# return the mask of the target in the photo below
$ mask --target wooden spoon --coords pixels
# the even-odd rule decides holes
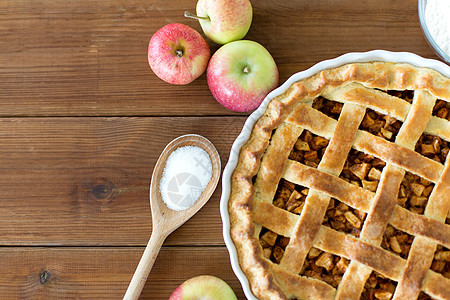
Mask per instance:
[[[150,239],[134,274],[123,299],[138,299],[145,284],[152,267],[162,245],[167,236],[193,216],[210,198],[216,187],[220,176],[221,166],[219,154],[211,142],[202,136],[193,134],[178,137],[169,143],[162,152],[157,162],[153,171],[150,187],[150,200],[152,215],[152,233]],[[178,148],[185,146],[198,146],[207,152],[212,162],[212,177],[197,201],[190,207],[185,210],[177,211],[168,208],[166,204],[163,202],[159,187],[160,182],[166,162],[170,154]]]

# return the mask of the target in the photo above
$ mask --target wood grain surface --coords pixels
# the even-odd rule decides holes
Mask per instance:
[[[245,117],[201,117],[107,118],[0,118],[0,200],[0,245],[114,245],[121,246],[146,245],[151,232],[151,215],[149,201],[149,187],[152,170],[164,146],[176,137],[188,133],[197,133],[210,139],[217,148],[224,166],[228,158],[230,146],[242,127]],[[219,201],[221,189],[219,185],[213,196],[201,211],[167,239],[166,244],[189,245],[223,245],[219,212]]]
[[[151,172],[164,146],[177,136],[188,133],[201,134],[215,143],[225,167],[232,143],[239,133],[248,113],[235,113],[224,108],[215,101],[208,89],[205,74],[187,86],[169,85],[155,76],[147,64],[147,48],[150,37],[159,28],[169,23],[181,22],[201,32],[198,22],[183,17],[184,10],[195,11],[196,0],[75,0],[1,0],[0,8],[0,268],[3,272],[0,281],[0,299],[121,299],[151,233],[151,215],[148,196]],[[424,39],[419,24],[416,0],[278,0],[253,0],[253,22],[246,39],[257,41],[269,50],[278,65],[281,83],[294,73],[305,69],[320,61],[351,52],[378,49],[413,52],[428,58],[437,58]],[[242,289],[230,266],[228,253],[223,243],[219,204],[221,189],[220,183],[214,195],[200,212],[167,239],[142,294],[142,299],[166,299],[181,282],[197,275],[210,274],[220,277],[230,284],[240,299],[244,299]],[[213,53],[219,47],[208,41]]]
[[[188,86],[172,86],[158,79],[151,71],[147,63],[147,48],[150,37],[157,29],[169,23],[180,22],[202,31],[197,21],[182,17],[185,10],[195,11],[196,0],[179,0],[175,1],[157,0],[144,1],[132,0],[2,0],[0,4],[0,31],[2,35],[0,42],[0,100],[0,116],[91,116],[104,115],[108,116],[217,115],[236,115],[218,104],[209,93],[204,75]],[[416,0],[373,0],[355,1],[349,0],[283,1],[259,0],[253,1],[254,17],[249,33],[245,38],[259,42],[271,52],[279,68],[281,83],[294,73],[305,69],[322,60],[333,58],[347,52],[380,49],[396,51],[410,51],[426,57],[436,57],[423,38],[418,19]],[[213,51],[219,47],[209,42]]]
[[[68,298],[83,299],[119,299],[126,289],[144,248],[138,247],[84,247],[26,248],[6,247],[0,249],[0,256],[9,258],[0,260],[0,269],[15,271],[0,278],[0,291],[2,298],[35,299],[64,299]],[[244,299],[243,292],[237,279],[233,274],[230,266],[228,253],[224,247],[165,247],[161,251],[141,295],[142,299],[167,299],[176,287],[187,279],[196,276],[208,274],[222,278],[232,287],[239,299]]]

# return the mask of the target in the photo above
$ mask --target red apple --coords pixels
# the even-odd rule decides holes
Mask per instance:
[[[278,70],[274,60],[268,51],[261,45],[255,42],[246,40],[242,40],[229,43],[223,46],[212,56],[207,69],[207,79],[208,85],[215,99],[225,107],[231,110],[241,112],[253,110],[259,106],[267,94],[278,85]]]
[[[150,40],[148,50],[148,59],[150,67],[157,76],[168,83],[181,85],[190,83],[201,75],[206,69],[210,55],[210,48],[202,36],[195,30],[188,26],[174,22],[163,27],[153,34]]]
[[[236,296],[230,286],[225,282],[219,278],[213,276],[207,275],[202,275],[190,279],[181,284],[172,294],[168,300],[192,300],[196,299],[211,300],[237,300]]]

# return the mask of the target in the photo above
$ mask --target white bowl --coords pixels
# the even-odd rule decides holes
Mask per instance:
[[[438,45],[432,36],[427,26],[425,19],[425,10],[427,2],[427,0],[418,0],[418,13],[422,31],[429,45],[440,58],[449,64],[450,64],[450,56],[446,54],[442,48]]]
[[[255,123],[263,114],[270,100],[282,93],[295,82],[313,75],[323,70],[338,67],[349,63],[358,62],[385,61],[403,63],[407,63],[419,67],[425,67],[433,69],[450,78],[450,67],[442,62],[436,60],[423,58],[415,54],[406,52],[392,52],[381,50],[375,50],[370,52],[358,53],[348,53],[333,59],[327,60],[320,62],[308,69],[297,73],[293,75],[284,83],[278,88],[268,94],[258,109],[251,114],[246,121],[241,132],[233,144],[230,153],[229,159],[223,173],[222,180],[222,192],[220,206],[220,211],[223,224],[223,235],[225,243],[229,252],[232,268],[241,283],[244,293],[248,299],[257,299],[251,291],[248,280],[240,267],[235,246],[230,235],[230,226],[228,208],[228,203],[230,195],[230,184],[231,176],[238,162],[238,155],[241,147],[248,139]]]

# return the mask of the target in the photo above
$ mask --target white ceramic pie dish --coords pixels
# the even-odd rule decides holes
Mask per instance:
[[[251,291],[248,280],[240,267],[236,249],[230,235],[230,226],[228,208],[228,203],[230,195],[230,184],[231,176],[237,164],[239,152],[243,144],[247,142],[253,127],[256,122],[263,114],[270,100],[282,93],[295,82],[313,75],[323,70],[338,67],[349,63],[358,62],[385,61],[401,63],[407,63],[419,67],[425,67],[433,69],[450,78],[450,67],[444,63],[433,59],[426,59],[415,54],[406,52],[392,52],[381,50],[375,50],[362,53],[348,53],[333,59],[327,60],[320,62],[308,69],[294,74],[278,88],[268,94],[258,109],[251,114],[246,121],[241,132],[234,142],[231,149],[229,158],[222,175],[222,192],[220,204],[220,211],[223,224],[223,235],[225,243],[229,252],[232,268],[241,283],[244,293],[248,299],[257,299]]]

